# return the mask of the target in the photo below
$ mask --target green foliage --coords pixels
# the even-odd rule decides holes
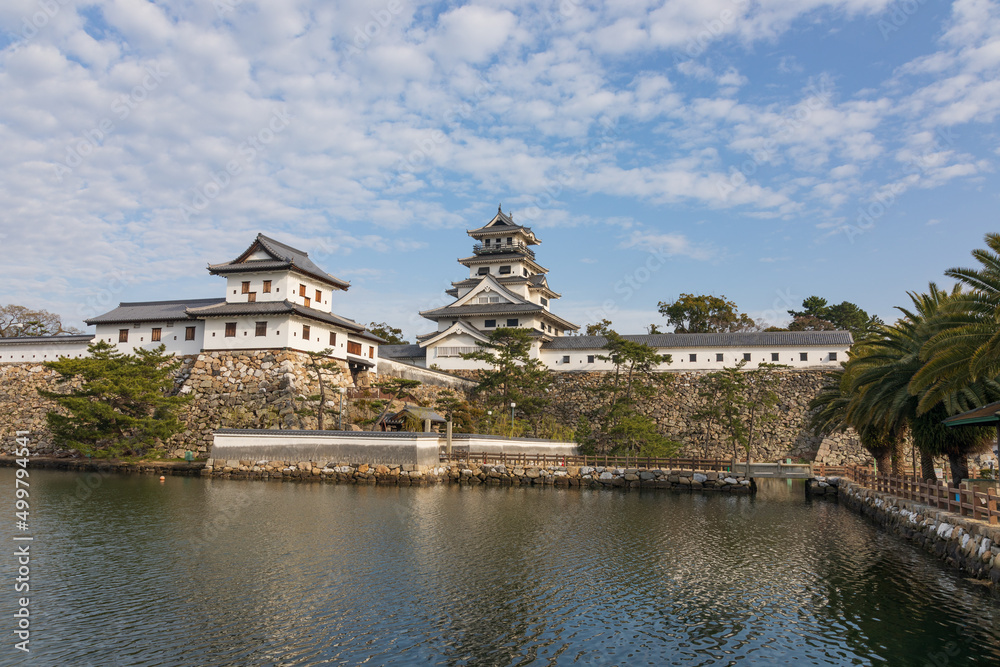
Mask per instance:
[[[774,364],[762,364],[750,369],[745,369],[746,361],[741,361],[735,365],[706,375],[705,387],[701,393],[703,399],[711,400],[716,406],[711,407],[704,403],[701,412],[719,421],[733,450],[734,459],[742,449],[749,459],[767,427],[779,419],[777,408],[780,401],[776,390],[781,380],[777,370],[785,367]]]
[[[378,323],[372,322],[367,326],[368,331],[374,334],[391,345],[403,345],[410,344],[403,337],[403,333],[402,329],[393,327],[384,322]]]
[[[332,348],[326,348],[318,352],[306,352],[308,368],[316,377],[320,390],[319,394],[308,397],[308,401],[316,403],[315,410],[309,408],[296,410],[296,414],[303,416],[317,416],[317,430],[324,430],[326,426],[325,420],[326,414],[332,414],[326,405],[331,388],[330,383],[334,377],[341,374],[343,370],[339,363],[330,356],[334,353]],[[303,397],[298,397],[300,401]]]
[[[595,451],[636,454],[646,447],[669,448],[670,441],[658,433],[655,421],[647,412],[657,394],[668,392],[672,376],[657,371],[660,363],[670,363],[670,355],[660,355],[655,348],[623,338],[612,329],[603,333],[606,338],[605,352],[599,359],[613,363],[614,370],[605,374],[598,391],[605,398],[595,416],[600,425],[599,433],[595,431],[589,422],[578,424],[578,438],[585,438],[584,447]]]
[[[143,456],[155,445],[183,430],[184,426],[177,416],[178,411],[188,398],[170,395],[173,388],[172,371],[180,366],[171,360],[173,355],[164,355],[165,346],[161,345],[153,350],[137,349],[134,355],[123,354],[110,344],[100,341],[89,346],[89,357],[75,359],[64,358],[44,365],[60,374],[59,384],[64,384],[78,377],[82,382],[80,387],[67,393],[39,390],[39,394],[52,400],[67,411],[69,416],[50,411],[47,416],[48,425],[57,442],[89,456],[104,457]]]
[[[612,322],[607,319],[603,319],[596,323],[587,325],[585,331],[585,335],[592,336],[603,336],[612,330]]]
[[[435,410],[447,419],[453,421],[453,433],[472,433],[481,432],[479,426],[484,412],[481,406],[469,403],[466,399],[456,396],[450,389],[439,392],[435,402]]]
[[[871,316],[855,304],[847,301],[834,305],[828,305],[827,300],[817,296],[810,296],[803,300],[802,311],[788,310],[788,314],[794,318],[787,330],[794,331],[846,330],[851,332],[857,342],[877,331],[878,327],[884,324],[877,316]]]
[[[491,367],[478,373],[478,385],[474,393],[482,399],[485,406],[492,409],[498,419],[509,413],[511,402],[516,404],[515,415],[519,414],[530,423],[533,434],[538,435],[544,410],[549,403],[548,393],[552,380],[552,372],[537,359],[531,358],[530,352],[533,342],[529,330],[520,328],[500,328],[491,332],[488,341],[482,344],[477,352],[462,354],[463,359],[483,361]]]
[[[748,315],[739,313],[736,304],[722,296],[681,294],[677,300],[672,302],[659,302],[658,307],[660,312],[674,328],[674,333],[698,333],[756,331],[760,328]]]

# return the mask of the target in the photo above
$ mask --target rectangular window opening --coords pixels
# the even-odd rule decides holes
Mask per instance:
[[[302,336],[303,340],[308,341],[310,338],[310,326],[308,325],[303,325],[302,330]]]
[[[128,342],[128,338],[129,330],[127,329],[119,329],[119,337],[118,342],[123,343]]]
[[[236,337],[236,331],[237,323],[235,322],[225,323],[225,337]]]
[[[246,294],[249,293],[250,289],[250,281],[243,281],[242,284],[242,294]]]
[[[265,280],[263,281],[262,292],[265,293],[270,293],[271,291],[271,280]]]
[[[185,327],[185,341],[191,341],[195,340],[196,327],[192,326]]]
[[[255,336],[267,336],[267,322],[265,321],[263,322],[255,322]]]
[[[517,327],[519,326],[518,321],[518,319],[514,318],[509,318],[511,319],[507,319],[506,324],[507,327]]]
[[[151,342],[160,342],[162,334],[162,328],[153,328],[151,332]]]

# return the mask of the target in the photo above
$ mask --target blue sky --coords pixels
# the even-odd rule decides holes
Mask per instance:
[[[333,310],[361,321],[389,321],[411,336],[434,327],[415,313],[446,302],[444,290],[467,271],[454,261],[472,250],[465,231],[489,221],[499,203],[543,239],[537,255],[560,299],[552,309],[581,326],[607,316],[620,332],[637,333],[660,318],[656,304],[685,292],[724,294],[751,315],[777,324],[809,294],[850,301],[890,321],[910,290],[920,290],[950,267],[968,265],[985,232],[997,231],[1000,88],[1000,4],[986,1],[768,0],[625,1],[600,6],[578,1],[415,4],[404,0],[357,2],[218,0],[193,2],[9,0],[0,5],[0,301],[59,311],[72,324],[124,301],[223,295],[222,280],[208,275],[204,265],[233,258],[260,232],[307,250],[326,270],[353,283]]]

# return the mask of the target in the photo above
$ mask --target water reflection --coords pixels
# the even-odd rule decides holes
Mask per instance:
[[[155,665],[376,664],[532,664],[923,664],[960,636],[961,664],[999,664],[998,602],[991,593],[958,577],[929,556],[879,531],[834,503],[805,500],[801,484],[765,481],[757,498],[543,488],[351,487],[171,478],[164,484],[147,477],[108,478],[78,502],[79,475],[41,471],[32,473],[36,542],[33,664]],[[18,664],[19,657],[0,651],[0,664]],[[0,596],[6,618],[13,601]],[[12,484],[6,469],[0,482]]]

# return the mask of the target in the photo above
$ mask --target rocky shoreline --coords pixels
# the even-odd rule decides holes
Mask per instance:
[[[868,489],[841,477],[838,487],[838,499],[848,507],[871,520],[879,527],[918,545],[926,551],[945,561],[949,565],[975,578],[987,580],[994,584],[1000,582],[1000,527],[915,502]]]

